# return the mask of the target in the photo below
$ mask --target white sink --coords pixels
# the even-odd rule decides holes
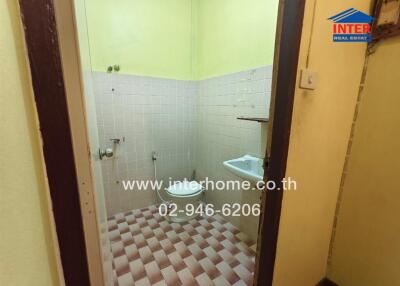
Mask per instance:
[[[263,159],[258,158],[248,155],[246,155],[240,158],[230,160],[223,162],[224,166],[231,172],[243,179],[247,180],[253,183],[257,183],[259,181],[263,180],[264,173],[263,164]]]

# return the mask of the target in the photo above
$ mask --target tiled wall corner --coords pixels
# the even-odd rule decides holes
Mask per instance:
[[[262,128],[267,128],[259,123],[237,120],[238,116],[268,117],[272,77],[272,65],[199,81],[182,81],[111,73],[93,72],[99,135],[101,148],[113,147],[111,138],[121,138],[121,143],[116,146],[115,157],[102,161],[102,166],[108,214],[112,215],[116,213],[144,207],[156,203],[156,196],[155,192],[124,191],[121,184],[122,180],[154,179],[154,171],[151,156],[153,151],[158,153],[157,168],[158,178],[167,182],[171,176],[173,180],[190,179],[195,169],[197,181],[208,177],[214,180],[233,180],[238,179],[223,168],[222,161],[250,154],[261,158],[265,155],[261,142]],[[208,192],[207,199],[216,205],[221,202],[226,202],[226,193]],[[241,191],[229,194],[231,202],[241,202],[244,198]],[[239,227],[244,221],[232,221]],[[246,195],[246,200],[256,200]],[[245,224],[249,225],[248,218]]]
[[[262,128],[266,129],[267,125],[249,121],[238,120],[237,117],[257,117],[268,118],[271,94],[272,78],[272,66],[267,66],[249,70],[201,81],[199,85],[198,108],[198,135],[197,152],[199,159],[195,165],[198,176],[201,180],[207,177],[212,180],[235,180],[239,179],[224,168],[222,162],[248,154],[261,158],[265,156],[262,141]],[[207,202],[212,203],[219,208],[224,203],[254,203],[259,201],[259,192],[248,193],[227,191],[210,191],[206,193]],[[258,223],[258,217],[231,217],[230,220],[241,229],[246,229],[248,234],[254,241],[257,235]]]

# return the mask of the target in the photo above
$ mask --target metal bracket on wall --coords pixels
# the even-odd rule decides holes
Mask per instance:
[[[108,66],[107,69],[107,73],[112,73],[113,71],[115,72],[119,72],[120,70],[120,65],[116,64],[112,66]]]

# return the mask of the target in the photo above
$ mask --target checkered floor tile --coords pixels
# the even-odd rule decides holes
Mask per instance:
[[[186,223],[171,223],[159,215],[157,206],[152,206],[148,208],[118,214],[108,219],[108,226],[113,258],[114,283],[119,286],[138,285],[198,285],[202,286],[213,285],[219,286],[230,285],[252,285],[255,265],[255,253],[238,238],[239,230],[220,216],[205,217],[201,216]]]

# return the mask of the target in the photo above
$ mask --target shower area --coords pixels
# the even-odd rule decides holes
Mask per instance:
[[[248,179],[254,185],[255,179],[237,172],[235,162],[250,163],[248,171],[262,177],[262,160],[265,156],[272,81],[272,69],[278,1],[274,0],[75,0],[75,10],[93,168],[104,252],[106,285],[253,285],[259,215],[238,215],[215,212],[175,221],[160,213],[160,204],[166,204],[189,197],[198,204],[212,205],[215,210],[221,210],[225,204],[250,205],[260,204],[261,190],[230,190],[206,188],[200,184],[205,181],[242,181]],[[158,190],[149,183],[144,187],[127,183],[155,181],[164,183]],[[190,186],[183,184],[185,189],[171,188],[179,181],[199,184]]]

